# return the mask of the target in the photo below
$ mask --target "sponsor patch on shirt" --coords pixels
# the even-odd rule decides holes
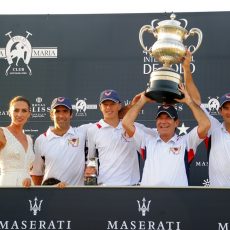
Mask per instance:
[[[176,155],[180,153],[181,147],[182,146],[177,146],[179,147],[170,147],[170,152],[171,152]]]
[[[71,145],[73,146],[71,147],[78,147],[79,143],[79,138],[70,138],[72,139],[68,139],[68,144]]]

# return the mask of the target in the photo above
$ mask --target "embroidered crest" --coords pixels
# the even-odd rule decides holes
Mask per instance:
[[[71,143],[72,147],[78,147],[79,143],[79,138],[71,138],[73,139],[69,139],[68,142],[69,146]]]
[[[104,92],[104,95],[109,96],[110,96],[112,92],[108,90]]]
[[[181,147],[181,146],[177,147],[170,147],[170,152],[171,152],[176,155],[180,153]]]

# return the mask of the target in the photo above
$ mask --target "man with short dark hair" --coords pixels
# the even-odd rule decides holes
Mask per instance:
[[[35,185],[49,185],[58,184],[58,186],[62,187],[66,185],[84,185],[85,153],[85,149],[86,133],[88,125],[83,125],[76,128],[71,127],[70,123],[72,118],[72,104],[69,98],[59,97],[52,101],[50,113],[51,120],[54,122],[54,126],[49,128],[46,132],[40,135],[35,142],[35,159],[31,173]]]
[[[220,99],[220,105],[219,112],[223,120],[223,123],[219,122],[217,119],[210,115],[209,116],[211,123],[211,128],[208,134],[208,146],[209,166],[209,170],[210,186],[214,186],[219,187],[225,186],[230,187],[230,166],[229,168],[230,162],[230,93],[228,93],[223,95]]]
[[[194,156],[195,155],[197,146],[201,143],[206,136],[210,125],[209,119],[207,117],[200,107],[194,102],[185,89],[183,84],[180,84],[180,90],[184,95],[183,99],[177,99],[178,102],[185,103],[191,110],[198,124],[194,129],[184,136],[178,136],[175,131],[179,124],[178,115],[176,109],[171,105],[163,105],[158,109],[156,117],[156,129],[141,128],[135,125],[134,121],[135,121],[140,111],[147,102],[153,102],[152,100],[146,97],[144,92],[142,93],[138,102],[128,111],[123,119],[122,123],[128,137],[134,140],[139,151],[142,152],[145,150],[146,157],[141,184],[143,186],[188,186],[189,182],[189,167]]]

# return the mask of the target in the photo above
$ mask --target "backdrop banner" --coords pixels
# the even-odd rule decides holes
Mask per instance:
[[[49,113],[51,101],[57,96],[65,96],[70,98],[75,109],[72,125],[76,126],[86,123],[97,121],[102,117],[98,107],[99,93],[106,89],[117,89],[124,105],[129,103],[136,94],[146,89],[150,73],[163,65],[144,52],[139,42],[139,30],[144,25],[150,25],[153,19],[165,20],[171,18],[169,13],[144,13],[139,14],[57,15],[0,15],[0,83],[1,87],[0,102],[0,126],[9,125],[8,104],[11,98],[18,95],[22,95],[28,98],[32,105],[32,115],[25,131],[35,139],[39,135],[45,131],[51,124]],[[203,102],[209,112],[219,120],[219,97],[223,94],[230,91],[229,69],[230,51],[230,31],[226,29],[226,23],[230,21],[230,12],[197,12],[195,13],[176,13],[176,19],[186,18],[188,22],[187,29],[198,27],[203,33],[203,39],[200,49],[194,54],[191,66],[194,79],[201,93]],[[205,147],[202,143],[198,149],[197,154],[191,165],[191,172],[190,179],[191,185],[208,185],[208,161]],[[176,104],[182,124],[177,129],[179,136],[189,132],[196,124],[190,110],[185,105]],[[155,127],[154,115],[158,104],[144,106],[137,121],[151,127]],[[197,37],[193,36],[183,42],[192,51],[197,43]],[[154,37],[149,34],[143,37],[148,48],[153,45]],[[173,66],[175,70],[183,75],[181,63]]]
[[[19,189],[5,188],[1,189],[0,194],[1,209],[0,210],[0,229],[49,229],[96,230],[119,229],[152,230],[202,230],[206,229],[211,230],[229,230],[229,218],[230,198],[228,189],[182,188],[139,188],[133,187],[125,188],[117,188],[81,187],[79,188],[68,188],[64,189],[50,188],[43,188]]]

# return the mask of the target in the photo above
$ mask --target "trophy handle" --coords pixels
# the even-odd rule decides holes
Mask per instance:
[[[186,19],[182,18],[184,19],[178,19],[185,22],[185,25],[183,26],[184,30],[186,28],[188,23]]]
[[[147,48],[148,47],[144,45],[143,38],[143,33],[147,31],[148,32],[154,35],[155,36],[156,36],[155,31],[155,29],[150,25],[145,25],[140,29],[139,34],[139,41],[143,49],[150,54],[151,52],[151,46],[148,50]]]
[[[159,21],[159,19],[154,19],[153,21],[152,19],[151,25],[154,30],[155,28],[154,23],[157,21]]]
[[[194,36],[196,33],[198,36],[198,42],[195,48],[191,53],[191,54],[195,53],[198,48],[200,47],[203,37],[202,31],[200,29],[196,28],[192,28],[186,36],[185,40],[186,38],[187,40],[187,37],[191,36],[189,35]]]

